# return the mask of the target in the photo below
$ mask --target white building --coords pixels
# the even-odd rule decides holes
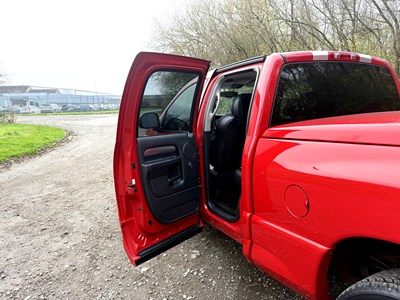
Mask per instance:
[[[74,104],[84,105],[103,104],[120,104],[121,96],[95,92],[71,89],[40,87],[23,85],[19,86],[0,86],[0,107],[18,106],[22,106],[29,100],[35,102],[39,105],[46,103],[54,103],[59,105]]]

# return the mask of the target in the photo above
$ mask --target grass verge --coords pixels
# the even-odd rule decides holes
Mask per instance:
[[[61,140],[65,137],[65,132],[63,129],[52,127],[37,125],[13,124],[0,124],[0,163],[4,162],[8,159],[24,155],[34,155],[44,148],[48,147]]]

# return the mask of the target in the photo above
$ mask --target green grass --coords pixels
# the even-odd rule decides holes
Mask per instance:
[[[64,138],[66,133],[63,129],[45,126],[36,125],[14,124],[0,124],[0,163],[10,158],[17,157],[23,155],[31,155],[35,154],[40,150],[45,148]]]

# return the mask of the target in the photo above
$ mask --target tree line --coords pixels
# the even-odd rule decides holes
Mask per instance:
[[[158,50],[176,54],[206,58],[212,60],[217,67],[239,60],[273,52],[305,50],[335,50],[350,51],[369,54],[386,59],[391,63],[398,75],[400,75],[400,0],[394,0],[213,0],[192,1],[186,8],[169,18],[169,22],[157,22],[153,40]]]

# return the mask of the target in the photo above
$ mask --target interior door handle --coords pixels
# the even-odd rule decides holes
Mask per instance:
[[[170,187],[171,186],[175,184],[175,182],[180,181],[178,180],[182,179],[181,175],[176,175],[178,176],[175,176],[171,178],[168,179],[168,183]]]

